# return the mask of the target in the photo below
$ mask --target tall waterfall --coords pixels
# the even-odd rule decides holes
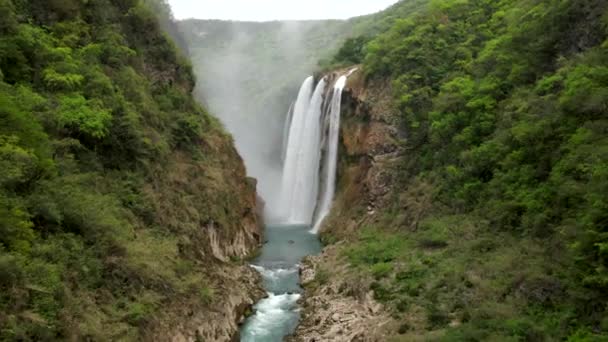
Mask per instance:
[[[329,214],[334,197],[335,192],[338,152],[340,131],[341,109],[342,92],[346,84],[347,78],[354,70],[347,75],[341,76],[335,83],[331,100],[329,116],[329,131],[327,144],[328,144],[324,162],[325,166],[325,188],[319,203],[317,217],[312,231],[317,234],[326,216]]]
[[[328,76],[321,79],[312,93],[314,78],[309,76],[303,83],[294,106],[287,118],[289,126],[288,134],[285,140],[285,154],[282,180],[281,207],[282,217],[285,223],[291,224],[314,225],[313,232],[317,232],[324,219],[330,211],[335,191],[340,125],[341,97],[348,77],[354,70],[342,76],[334,83],[332,91],[327,91],[328,85]],[[322,151],[324,151],[324,158],[321,164]]]
[[[311,224],[316,204],[316,198],[318,194],[318,172],[320,157],[321,109],[326,84],[324,80],[320,81],[311,97],[310,93],[315,79],[311,76],[303,83],[294,108],[287,146],[282,178],[281,211],[287,223],[307,225]]]

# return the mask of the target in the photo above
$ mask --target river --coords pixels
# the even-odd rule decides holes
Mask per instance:
[[[268,296],[255,305],[256,312],[246,321],[241,330],[241,342],[277,342],[282,341],[284,337],[292,333],[297,326],[300,316],[300,309],[298,303],[303,291],[300,286],[299,271],[299,264],[305,256],[318,254],[322,247],[317,235],[310,233],[311,226],[266,226],[265,236],[267,241],[263,248],[261,253],[254,261],[252,266],[262,274]]]

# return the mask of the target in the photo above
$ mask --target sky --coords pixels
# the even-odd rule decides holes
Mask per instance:
[[[250,21],[293,20],[320,19],[344,19],[356,16],[378,12],[397,2],[399,0],[169,0],[176,18],[181,19],[193,18],[202,19],[216,19]]]

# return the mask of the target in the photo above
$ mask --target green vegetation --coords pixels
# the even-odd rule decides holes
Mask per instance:
[[[579,324],[577,314],[571,305],[568,290],[556,276],[564,272],[562,263],[553,264],[541,240],[522,239],[507,232],[493,232],[488,222],[468,215],[432,217],[422,222],[416,231],[387,230],[378,228],[395,223],[390,215],[373,227],[367,227],[360,232],[358,240],[344,251],[349,263],[362,272],[369,273],[374,279],[370,286],[376,299],[387,304],[396,318],[401,320],[409,328],[401,333],[403,341],[412,340],[416,336],[424,336],[430,340],[433,332],[438,330],[443,332],[442,340],[459,341],[510,340],[560,340]]]
[[[414,336],[451,341],[527,341],[558,340],[581,341],[608,340],[608,8],[608,3],[600,0],[499,0],[433,0],[422,10],[392,21],[392,25],[377,35],[349,40],[333,63],[362,63],[369,85],[387,79],[391,81],[394,104],[401,116],[396,118],[408,137],[405,145],[407,152],[394,174],[398,179],[395,207],[385,210],[385,218],[360,232],[344,253],[350,263],[376,279],[372,286],[378,299],[392,306],[397,318],[403,320],[403,340],[412,340]],[[416,188],[423,183],[434,201],[414,225],[406,218],[419,216],[405,202],[416,201]],[[426,317],[424,323],[414,320],[415,315]]]
[[[169,6],[161,0],[52,0],[0,0],[0,341],[97,340],[135,340],[153,320],[179,298],[193,307],[202,307],[214,297],[200,251],[201,225],[214,221],[217,227],[229,229],[238,223],[244,211],[235,200],[244,180],[239,178],[240,160],[216,122],[191,97],[194,81],[190,65],[160,28],[171,24]]]
[[[362,63],[366,55],[365,46],[377,35],[391,28],[396,21],[405,17],[411,17],[424,11],[428,5],[429,0],[410,0],[399,2],[380,12],[373,14],[352,18],[345,22],[344,26],[349,28],[345,41],[341,36],[337,37],[337,44],[344,40],[341,46],[338,44],[338,52],[330,58],[325,57],[318,63],[321,69],[327,71],[352,65]]]

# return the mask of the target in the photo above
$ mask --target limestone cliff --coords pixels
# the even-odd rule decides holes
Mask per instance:
[[[396,139],[404,134],[399,131],[394,119],[395,112],[390,103],[390,84],[365,84],[361,72],[355,72],[349,79],[343,95],[340,156],[338,175],[338,190],[333,208],[321,231],[322,238],[341,239],[350,235],[368,222],[375,220],[378,210],[389,200],[393,183],[391,165],[403,153]],[[327,246],[320,256],[307,258],[301,267],[302,281],[306,291],[303,301],[304,311],[302,321],[291,341],[386,341],[385,326],[396,324],[374,299],[370,287],[371,279],[351,271],[341,259],[340,244]]]

